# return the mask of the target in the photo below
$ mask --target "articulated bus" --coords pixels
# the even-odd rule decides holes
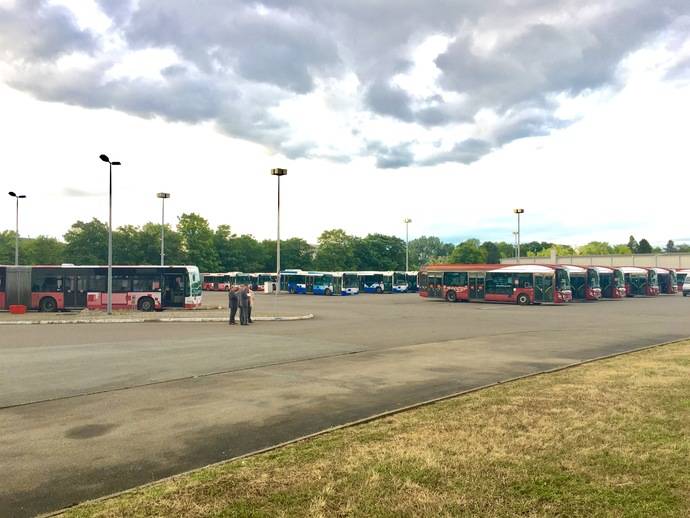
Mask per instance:
[[[46,312],[68,309],[107,309],[107,267],[63,265],[59,266],[0,266],[0,309],[6,309],[13,304],[19,304]],[[174,307],[192,309],[201,306],[202,291],[199,272],[197,266],[113,266],[112,280],[112,303],[114,309],[150,311]]]
[[[642,296],[657,296],[659,291],[656,273],[653,269],[648,269],[637,267],[619,267],[624,275],[626,288],[626,293],[627,297]]]
[[[419,274],[420,296],[428,298],[439,298],[450,302],[461,301],[479,301],[510,302],[522,305],[545,303],[553,303],[557,304],[572,301],[572,295],[568,270],[559,266],[527,265],[517,265],[507,266],[495,264],[484,265],[470,264],[446,264],[444,265],[430,265],[422,268]]]
[[[350,272],[323,272],[314,275],[313,282],[313,289],[312,291],[314,295],[340,295],[344,296],[351,295],[355,295],[359,293],[359,283],[357,274]]]
[[[598,266],[593,267],[596,269],[599,275],[602,298],[624,298],[626,295],[625,280],[623,272],[618,268],[613,268]]]
[[[414,291],[410,288],[412,284],[411,281],[412,272],[408,272],[394,271],[383,272],[371,271],[361,271],[357,273],[359,277],[359,288],[361,292],[382,294],[383,293],[404,293]],[[416,274],[414,285],[416,289]]]
[[[599,273],[595,267],[583,267],[572,265],[558,265],[568,271],[570,278],[570,282],[573,300],[599,300],[602,296]]]
[[[650,269],[656,273],[658,283],[659,293],[664,294],[674,294],[678,293],[676,272],[672,269],[655,267]]]

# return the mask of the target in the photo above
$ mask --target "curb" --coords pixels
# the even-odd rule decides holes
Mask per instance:
[[[131,323],[188,322],[192,323],[213,322],[227,322],[228,317],[194,317],[190,318],[178,317],[162,317],[153,319],[136,318],[124,319],[85,319],[63,320],[38,320],[16,321],[0,321],[0,326],[5,325],[47,325],[70,324],[114,324]],[[309,320],[314,318],[314,314],[308,314],[299,316],[279,316],[275,317],[265,316],[257,316],[252,320],[259,321],[288,321]]]
[[[522,375],[445,395],[393,409],[331,427],[250,452],[195,468],[110,494],[87,500],[53,511],[38,515],[38,518],[47,518],[61,515],[83,504],[98,503],[136,492],[159,484],[192,474],[211,467],[217,467],[299,443],[337,431],[357,426],[395,415],[471,394],[495,387],[516,382],[572,369],[601,361],[615,358],[688,341],[690,337],[643,346],[629,350],[579,361],[545,370]]]

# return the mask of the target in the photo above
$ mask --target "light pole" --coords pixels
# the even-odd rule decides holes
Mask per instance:
[[[277,275],[277,283],[276,296],[277,296],[281,286],[280,267],[280,182],[281,176],[287,175],[287,169],[279,168],[275,168],[271,170],[271,174],[277,177],[278,182],[277,189],[277,261],[276,269]]]
[[[409,270],[409,224],[413,221],[409,218],[406,218],[402,221],[405,223],[406,227],[406,256],[405,271],[408,272]]]
[[[518,256],[517,247],[518,237],[518,233],[517,231],[513,231],[514,241],[514,247],[515,253],[514,255],[517,262]]]
[[[516,215],[517,213],[517,251],[516,249],[517,257],[517,262],[519,263],[521,259],[520,246],[520,215],[524,213],[524,209],[518,208],[513,210]]]
[[[109,164],[109,209],[108,238],[108,259],[107,292],[107,314],[112,315],[112,165],[121,165],[121,162],[117,161],[110,161],[107,155],[101,153],[100,159]]]
[[[170,193],[165,193],[161,192],[157,194],[157,198],[162,199],[162,214],[161,237],[161,266],[164,266],[164,259],[165,255],[164,250],[164,239],[165,205],[165,199],[170,198]]]
[[[19,195],[12,191],[11,190],[8,194],[16,199],[16,221],[15,244],[15,266],[18,266],[19,262],[19,222],[18,224],[19,218],[19,199],[23,199],[26,198],[26,195]]]

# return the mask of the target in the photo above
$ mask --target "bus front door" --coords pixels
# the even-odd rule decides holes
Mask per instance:
[[[87,303],[86,278],[77,272],[64,272],[63,285],[64,307],[67,308],[85,308]]]
[[[469,273],[468,284],[469,282],[469,300],[483,300],[485,297],[485,275],[482,273]]]
[[[554,276],[550,275],[536,274],[534,276],[534,302],[554,302]]]

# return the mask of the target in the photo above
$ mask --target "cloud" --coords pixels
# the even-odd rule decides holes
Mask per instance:
[[[92,53],[98,48],[98,42],[94,35],[78,27],[71,11],[61,6],[51,5],[45,0],[23,0],[15,3],[13,8],[0,8],[0,56],[4,55],[7,60],[19,59],[31,62],[43,62],[55,59],[62,55],[77,51]]]
[[[584,6],[580,0],[492,0],[438,1],[432,10],[424,0],[400,2],[326,2],[310,0],[247,2],[236,0],[206,0],[202,3],[185,0],[96,0],[104,13],[112,19],[112,27],[102,38],[78,27],[70,10],[44,0],[26,0],[0,10],[0,58],[8,67],[8,83],[41,99],[93,108],[111,108],[138,116],[194,123],[211,120],[225,134],[255,142],[293,158],[319,156],[315,150],[331,147],[332,132],[319,130],[321,119],[346,128],[382,169],[447,162],[470,163],[515,139],[546,134],[571,122],[557,117],[558,104],[552,99],[622,86],[620,66],[631,53],[666,35],[670,27],[690,11],[688,0],[593,0]],[[295,129],[280,107],[310,95],[324,98],[323,110],[335,110],[328,85],[354,77],[356,85],[351,92],[353,111],[344,116],[304,113],[319,119],[309,134]],[[112,70],[129,52],[163,48],[176,56],[177,63],[151,64],[155,77],[114,77]],[[443,36],[448,43],[427,63],[424,89],[399,80],[415,74],[415,52],[428,38]],[[466,137],[447,151],[435,154],[421,143],[437,141],[441,130],[450,135],[460,128]],[[58,63],[61,56],[90,56],[77,68]],[[687,62],[668,72],[669,79],[687,78]],[[479,122],[483,113],[494,114],[489,125]],[[340,161],[348,159],[336,151],[330,155]],[[368,145],[384,139],[387,145]]]

